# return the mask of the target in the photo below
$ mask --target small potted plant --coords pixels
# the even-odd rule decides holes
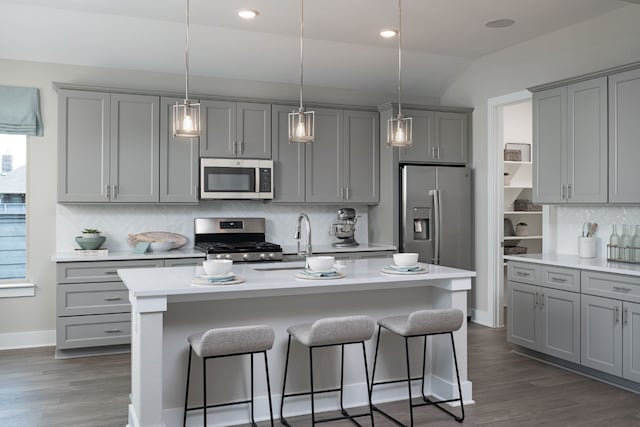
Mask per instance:
[[[100,237],[101,231],[97,229],[91,228],[84,228],[81,233],[83,238],[96,238]]]

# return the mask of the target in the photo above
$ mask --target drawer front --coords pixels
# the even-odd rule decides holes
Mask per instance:
[[[584,271],[582,271],[581,278],[581,289],[582,293],[616,299],[626,301],[640,303],[640,277],[612,274]]]
[[[539,284],[540,267],[539,265],[530,263],[521,263],[510,261],[508,263],[508,280],[517,282],[521,283],[532,284]]]
[[[185,258],[169,259],[165,259],[164,267],[189,266],[201,266],[204,260],[204,256],[203,258]]]
[[[56,345],[58,349],[80,348],[111,345],[126,344],[131,342],[131,314],[108,314],[104,315],[61,317],[57,317],[57,341]]]
[[[151,259],[149,260],[119,261],[92,261],[82,262],[60,263],[57,266],[57,283],[77,283],[98,282],[115,281],[119,280],[117,273],[117,269],[130,268],[155,268],[164,266],[164,259]]]
[[[107,283],[59,284],[57,288],[57,316],[63,316],[118,313],[130,312],[130,306],[128,298],[128,291],[122,282],[109,282]]]
[[[560,267],[548,266],[544,265],[541,269],[540,274],[540,285],[543,286],[561,290],[565,290],[575,292],[580,292],[580,270]]]

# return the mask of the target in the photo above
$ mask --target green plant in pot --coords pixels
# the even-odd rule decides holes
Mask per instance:
[[[76,243],[84,250],[92,250],[99,249],[106,239],[106,237],[100,235],[100,230],[92,228],[86,228],[81,231],[81,234],[83,235],[75,237]]]

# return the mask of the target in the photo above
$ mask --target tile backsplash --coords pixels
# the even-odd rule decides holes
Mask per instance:
[[[598,224],[598,229],[596,233],[597,242],[596,257],[606,257],[606,247],[614,224],[618,225],[618,234],[621,234],[620,225],[622,224],[635,225],[640,224],[640,206],[581,206],[577,207],[561,206],[557,206],[557,253],[564,254],[578,254],[578,241],[577,237],[581,235],[582,227],[585,222],[594,222]]]
[[[126,251],[131,249],[127,243],[127,235],[151,231],[166,231],[185,235],[189,240],[186,246],[193,246],[193,219],[199,217],[266,217],[266,240],[283,245],[295,245],[294,234],[297,216],[301,212],[305,212],[309,215],[312,227],[312,241],[314,245],[327,245],[335,241],[335,237],[329,234],[331,224],[337,221],[337,209],[344,206],[281,205],[258,201],[206,201],[196,206],[144,205],[57,205],[56,226],[56,252],[72,251],[77,248],[74,237],[79,235],[83,228],[99,228],[107,239],[104,246],[111,251]],[[368,242],[368,210],[366,206],[356,206],[356,212],[360,217],[356,226],[356,241],[363,243]]]

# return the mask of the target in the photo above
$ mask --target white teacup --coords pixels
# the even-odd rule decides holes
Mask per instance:
[[[333,267],[335,260],[335,256],[314,256],[312,257],[308,257],[307,260],[309,267],[312,271],[321,272],[329,272],[333,271]]]
[[[418,253],[397,253],[393,254],[393,258],[395,266],[408,267],[417,265],[418,261]]]
[[[223,276],[229,274],[231,270],[233,262],[232,260],[224,259],[216,259],[212,260],[205,260],[203,263],[203,267],[207,275],[212,276]]]

